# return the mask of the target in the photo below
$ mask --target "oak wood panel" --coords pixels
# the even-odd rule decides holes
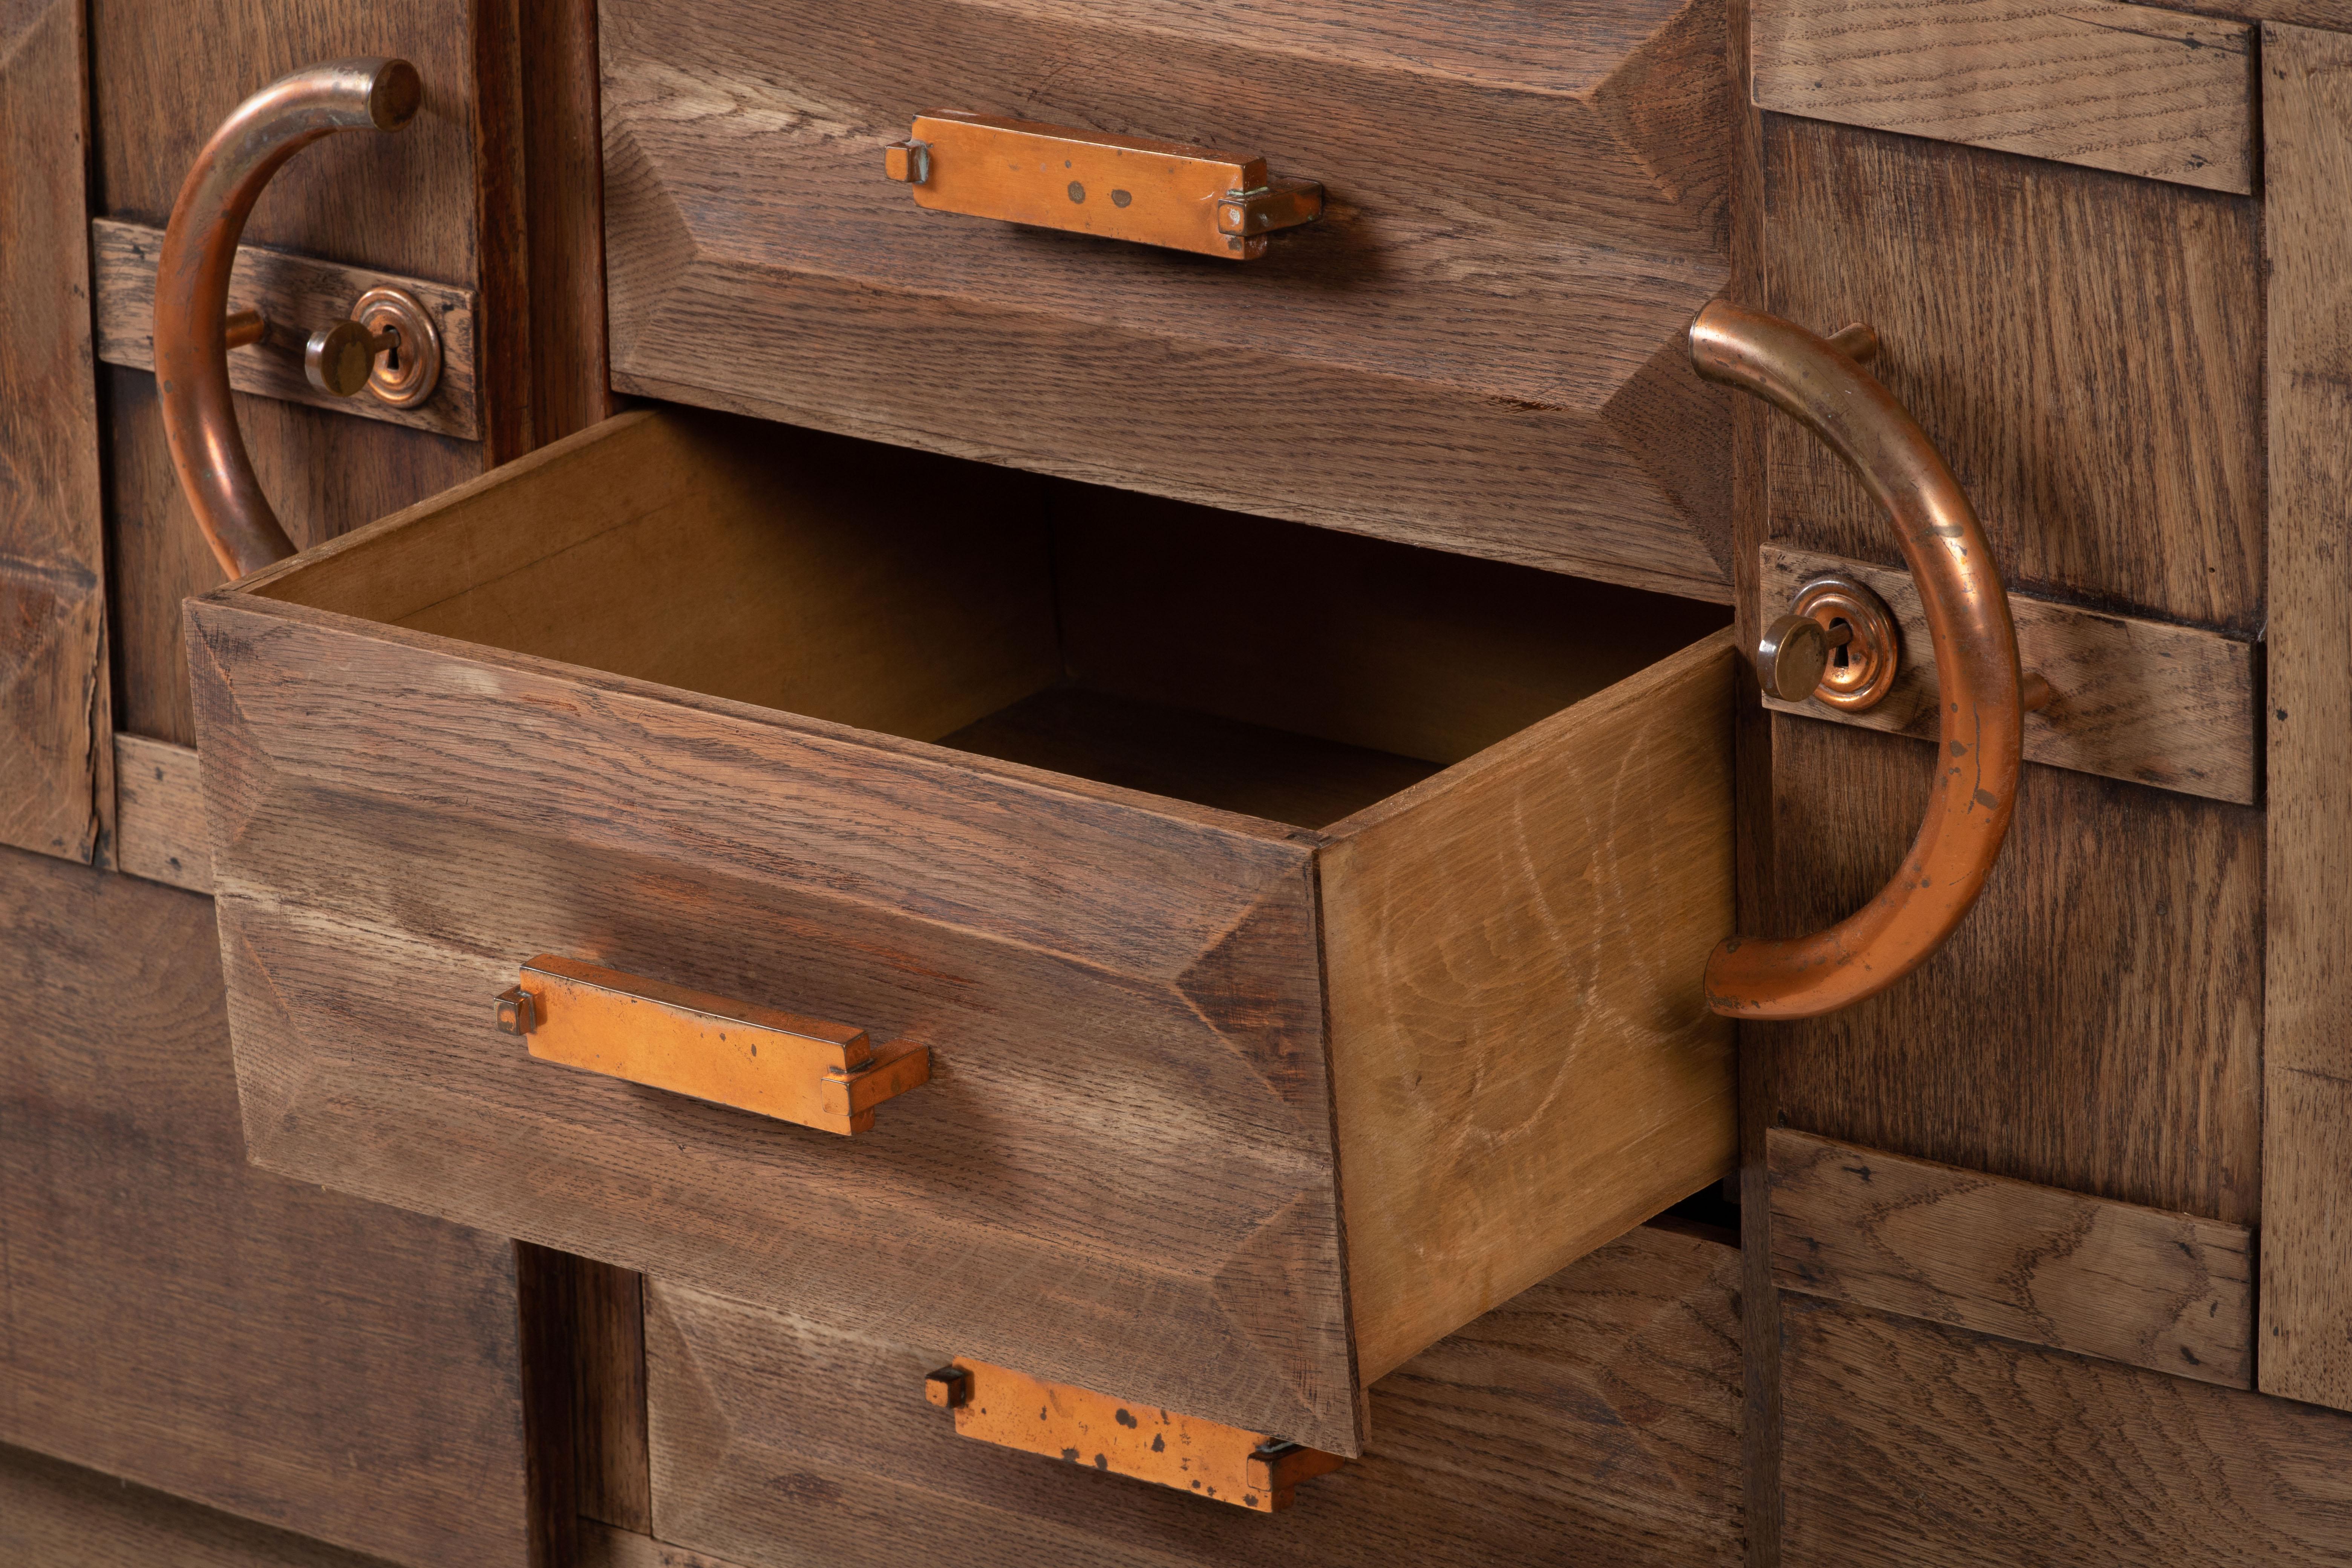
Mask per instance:
[[[265,1522],[425,1567],[525,1563],[528,1521],[513,1249],[503,1240],[277,1178],[247,1167],[239,1132],[212,903],[173,889],[7,851],[0,862],[0,1247],[10,1262],[0,1282],[0,1437]]]
[[[0,1447],[0,1560],[28,1568],[385,1568],[386,1559],[355,1553],[245,1520],[22,1449]]]
[[[1728,1565],[1738,1561],[1737,1257],[1726,1246],[1641,1227],[1421,1353],[1374,1387],[1370,1453],[1299,1489],[1291,1510],[1260,1516],[1129,1479],[960,1438],[946,1415],[923,1402],[922,1377],[957,1347],[908,1335],[898,1321],[839,1322],[761,1310],[656,1281],[648,1286],[648,1350],[656,1486],[654,1534],[669,1548],[633,1542],[616,1562],[659,1561],[677,1548],[751,1568],[946,1561],[971,1564],[1249,1564],[1529,1563]]]
[[[1670,657],[1726,624],[1726,607],[1481,560],[1106,489],[1055,484],[1046,493],[1063,661],[1072,678],[1099,690],[1440,763],[1456,763]]]
[[[436,391],[416,407],[394,407],[364,394],[345,399],[310,386],[299,357],[257,346],[231,352],[226,358],[234,389],[470,440],[481,435],[476,371],[478,298],[474,290],[359,268],[247,245],[239,247],[228,294],[229,310],[258,310],[267,321],[306,334],[346,319],[362,292],[377,286],[401,287],[419,300],[437,331],[442,362]],[[102,218],[90,225],[90,245],[97,284],[98,356],[104,363],[152,372],[154,272],[164,234],[152,226]]]
[[[1108,8],[1065,0],[889,0],[856,19],[816,3],[618,0],[602,14],[612,353],[615,386],[1097,481],[1723,600],[1728,595],[1719,430],[1728,400],[1695,383],[1675,350],[1688,315],[1723,283],[1721,12],[1703,0],[1644,0],[1639,6],[1334,7],[1251,11],[1246,27],[1217,7],[1153,0]],[[944,105],[1252,151],[1328,186],[1327,216],[1246,266],[919,210],[880,170],[880,151],[923,108]]]
[[[511,657],[447,654],[417,634],[351,628],[307,609],[200,607],[207,782],[252,1153],[265,1164],[694,1283],[865,1311],[882,1300],[979,1354],[1211,1415],[1262,1419],[1327,1448],[1358,1446],[1339,1261],[1307,850],[1236,818],[1184,820],[996,764]],[[842,1141],[533,1062],[489,1027],[488,1004],[517,961],[553,950],[771,1004],[837,1014],[934,1047],[934,1081],[870,1135]],[[302,674],[324,656],[342,666],[336,715],[303,720]],[[343,825],[357,800],[372,824],[360,848]],[[725,832],[710,834],[712,799],[733,802]],[[1197,1355],[1178,1325],[1222,1349]]]
[[[2258,207],[2245,198],[1885,133],[1767,115],[1766,217],[1770,310],[1822,330],[1868,319],[1885,344],[1872,369],[1922,425],[1972,499],[2010,587],[2104,609],[2255,635],[2262,628],[2263,427]],[[1900,563],[1883,514],[1834,456],[1790,420],[1769,421],[1767,543],[1895,567]]]
[[[1872,319],[1887,344],[1874,368],[1912,410],[1972,496],[2011,586],[2088,606],[2251,635],[2263,618],[2261,387],[2256,209],[2242,198],[1946,143],[1767,115],[1765,247],[1773,310],[1817,324]],[[2009,841],[1975,909],[1945,949],[1885,994],[1833,1017],[1776,1027],[1777,1115],[1824,1136],[2105,1198],[2252,1226],[2260,1215],[2263,820],[2255,810],[2027,763]],[[1774,716],[1769,935],[1822,928],[1875,895],[1917,831],[1930,780],[1923,750],[1906,740]],[[1767,416],[1766,546],[1891,563],[1885,521],[1837,460],[1787,418]]]
[[[604,1521],[625,1531],[648,1531],[651,1528],[651,1495],[646,1426],[642,1275],[590,1259],[577,1258],[577,1312],[574,1402],[578,1418],[580,1510],[583,1519]]]
[[[2102,1197],[2248,1226],[2258,1223],[2261,1167],[2263,815],[2258,811],[2026,763],[2009,840],[1977,906],[1944,949],[1889,992],[1833,1016],[1780,1028],[1779,1112],[1791,1124],[1854,1143]],[[1791,930],[1816,929],[1865,903],[1899,862],[1921,819],[1930,782],[1928,758],[1916,743],[1856,729],[1776,717],[1777,882]]]
[[[2009,599],[2023,669],[2042,675],[2057,693],[2050,706],[2024,716],[2024,754],[2027,760],[2246,805],[2258,799],[2256,654],[2253,643],[2237,637],[2133,616],[2107,614],[2012,594]],[[1785,612],[1804,583],[1829,572],[1856,579],[1879,593],[1896,621],[1902,658],[1895,683],[1879,705],[1859,712],[1764,698],[1767,708],[1933,741],[1939,735],[1934,650],[1916,584],[1908,573],[1815,554],[1767,548],[1760,565],[1760,612],[1766,618]]]
[[[103,856],[112,826],[113,795],[99,436],[91,347],[89,266],[85,237],[89,122],[85,10],[78,0],[20,1],[0,13],[0,843],[86,862]]]
[[[108,409],[109,557],[114,582],[112,607],[121,685],[117,723],[120,728],[183,746],[194,744],[181,603],[223,581],[171,467],[152,374],[110,367],[101,373]],[[479,475],[482,446],[278,400],[235,394],[238,420],[263,485],[297,545],[303,548]]]
[[[1774,1277],[1782,1288],[2229,1386],[2252,1386],[2252,1237],[2246,1227],[2102,1200],[1774,1129],[1769,1138]]]
[[[2352,770],[2352,563],[2345,552],[2352,447],[2352,341],[2347,341],[2342,220],[2352,188],[2352,39],[2289,26],[2265,30],[2263,82],[2270,148],[2267,222],[2271,473],[2269,756],[2271,797],[2266,921],[2262,1387],[2267,1392],[2352,1410],[2352,1010],[2342,994],[2352,952],[2344,914],[2345,877],[2352,870],[2352,819],[2345,793]]]
[[[1330,830],[1335,840],[1318,854],[1326,930],[1326,980],[1358,1361],[1365,1380],[1381,1377],[1424,1346],[1729,1170],[1737,1156],[1731,1024],[1708,1011],[1701,983],[1707,952],[1732,930],[1730,710],[1735,652],[1727,632],[1708,638]]]
[[[276,175],[247,224],[246,241],[327,261],[483,289],[488,304],[479,326],[486,414],[509,421],[519,405],[496,363],[513,308],[484,281],[476,26],[505,0],[376,0],[364,7],[302,3],[191,7],[173,0],[92,0],[91,14],[96,192],[92,216],[161,227],[196,152],[235,104],[280,74],[320,60],[397,51],[417,64],[425,86],[425,108],[401,133],[337,135],[304,151]],[[110,368],[100,374],[106,407],[107,545],[111,576],[120,728],[180,744],[193,743],[179,603],[221,581],[173,476],[148,374]],[[460,441],[331,411],[241,395],[235,399],[240,426],[262,483],[298,547],[318,542],[480,473],[491,444]]]
[[[1789,1563],[1856,1568],[2321,1568],[2352,1557],[2352,1499],[2344,1479],[2352,1418],[2336,1412],[1793,1295],[1784,1300]]]
[[[209,826],[204,813],[200,766],[194,750],[131,735],[116,736],[119,826],[115,869],[204,894],[213,890]]]
[[[1985,147],[2237,194],[2253,191],[2255,161],[2250,26],[2109,0],[1757,0],[1752,35],[1755,101],[1763,109]]]

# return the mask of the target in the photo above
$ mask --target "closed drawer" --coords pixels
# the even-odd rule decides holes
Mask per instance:
[[[1729,278],[1725,197],[1734,104],[1719,4],[1675,0],[1565,8],[1531,0],[1443,6],[1402,0],[1234,7],[1169,0],[888,0],[847,8],[822,0],[603,0],[601,37],[612,377],[622,389],[1726,602],[1730,598],[1727,396],[1687,374],[1685,324]],[[1263,156],[1272,175],[1320,182],[1325,212],[1246,263],[925,208],[884,174],[886,147],[932,110],[961,110]]]
[[[1706,951],[1730,929],[1728,720],[1733,652],[1713,606],[713,415],[635,412],[197,602],[189,634],[247,1148],[269,1168],[746,1300],[861,1319],[1023,1371],[1352,1454],[1361,1447],[1360,1387],[1448,1331],[1721,1173],[1734,1151],[1729,1035],[1700,994]],[[927,1045],[932,1075],[848,1138],[546,1061],[493,1026],[493,997],[545,953]]]

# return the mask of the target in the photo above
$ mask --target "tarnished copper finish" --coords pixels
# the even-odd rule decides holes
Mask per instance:
[[[1346,1462],[1339,1456],[1306,1447],[1276,1435],[1240,1429],[1068,1384],[1046,1382],[995,1364],[961,1356],[926,1378],[926,1399],[933,1405],[952,1410],[960,1436],[1188,1492],[1204,1499],[1265,1513],[1289,1508],[1298,1483],[1337,1470]]]
[[[1922,431],[1891,394],[1832,343],[1786,321],[1719,301],[1706,306],[1689,329],[1693,364],[1701,375],[1761,396],[1799,419],[1839,453],[1895,521],[1897,541],[1918,587],[1935,655],[1942,710],[1936,773],[1923,826],[1894,879],[1864,909],[1825,931],[1794,939],[1732,938],[1713,952],[1705,976],[1709,1003],[1717,1013],[1748,1018],[1801,1018],[1836,1011],[1887,988],[1937,951],[1973,905],[2002,846],[2014,808],[2021,751],[2021,674],[2014,631],[1999,573],[1969,500]]]
[[[1324,211],[1324,187],[1313,181],[1269,178],[1265,158],[1188,145],[940,109],[915,117],[908,139],[884,146],[884,174],[908,185],[922,207],[1246,260],[1265,255],[1269,233],[1315,221]]]
[[[1818,685],[1807,696],[1826,705],[1848,711],[1864,711],[1878,704],[1893,689],[1900,667],[1900,640],[1896,619],[1883,599],[1868,586],[1850,577],[1832,575],[1808,582],[1791,604],[1791,614],[1811,619],[1824,628],[1826,647],[1843,650],[1844,658],[1827,658]]]
[[[871,1131],[877,1105],[929,1081],[929,1047],[899,1039],[877,1047],[862,1028],[737,1002],[573,960],[542,953],[522,965],[518,985],[497,996],[493,1016],[500,1031],[525,1036],[534,1058],[844,1135]]]
[[[405,60],[366,58],[314,66],[282,78],[244,101],[220,126],[194,162],[175,202],[158,263],[153,337],[156,374],[165,432],[180,482],[218,561],[234,578],[293,553],[293,547],[258,484],[236,421],[226,365],[226,298],[236,247],[253,205],[277,170],[299,150],[321,137],[344,130],[395,131],[407,124],[422,103],[421,79]]]
[[[390,352],[378,350],[364,387],[378,401],[395,407],[415,406],[429,398],[438,383],[443,360],[438,331],[430,314],[414,294],[394,286],[378,286],[364,291],[352,308],[352,318],[368,331],[397,339]]]

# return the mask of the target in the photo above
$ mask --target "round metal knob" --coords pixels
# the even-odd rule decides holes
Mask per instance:
[[[1767,628],[1759,643],[1757,658],[1758,675],[1767,696],[1787,702],[1801,702],[1813,696],[1830,665],[1832,651],[1825,626],[1810,616],[1791,613],[1779,617]]]

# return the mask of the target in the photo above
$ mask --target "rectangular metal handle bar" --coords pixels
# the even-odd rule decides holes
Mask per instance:
[[[885,173],[909,184],[922,207],[1244,260],[1264,256],[1270,233],[1314,221],[1323,214],[1324,188],[1314,181],[1270,178],[1264,157],[1230,155],[1212,149],[950,110],[930,110],[915,117],[908,141],[885,147]]]
[[[864,1029],[749,1005],[573,960],[541,954],[522,964],[519,984],[498,996],[495,1019],[500,1030],[524,1037],[532,1057],[836,1133],[850,1134],[871,1130],[876,1105],[929,1080],[929,1047],[901,1040],[876,1048]]]

